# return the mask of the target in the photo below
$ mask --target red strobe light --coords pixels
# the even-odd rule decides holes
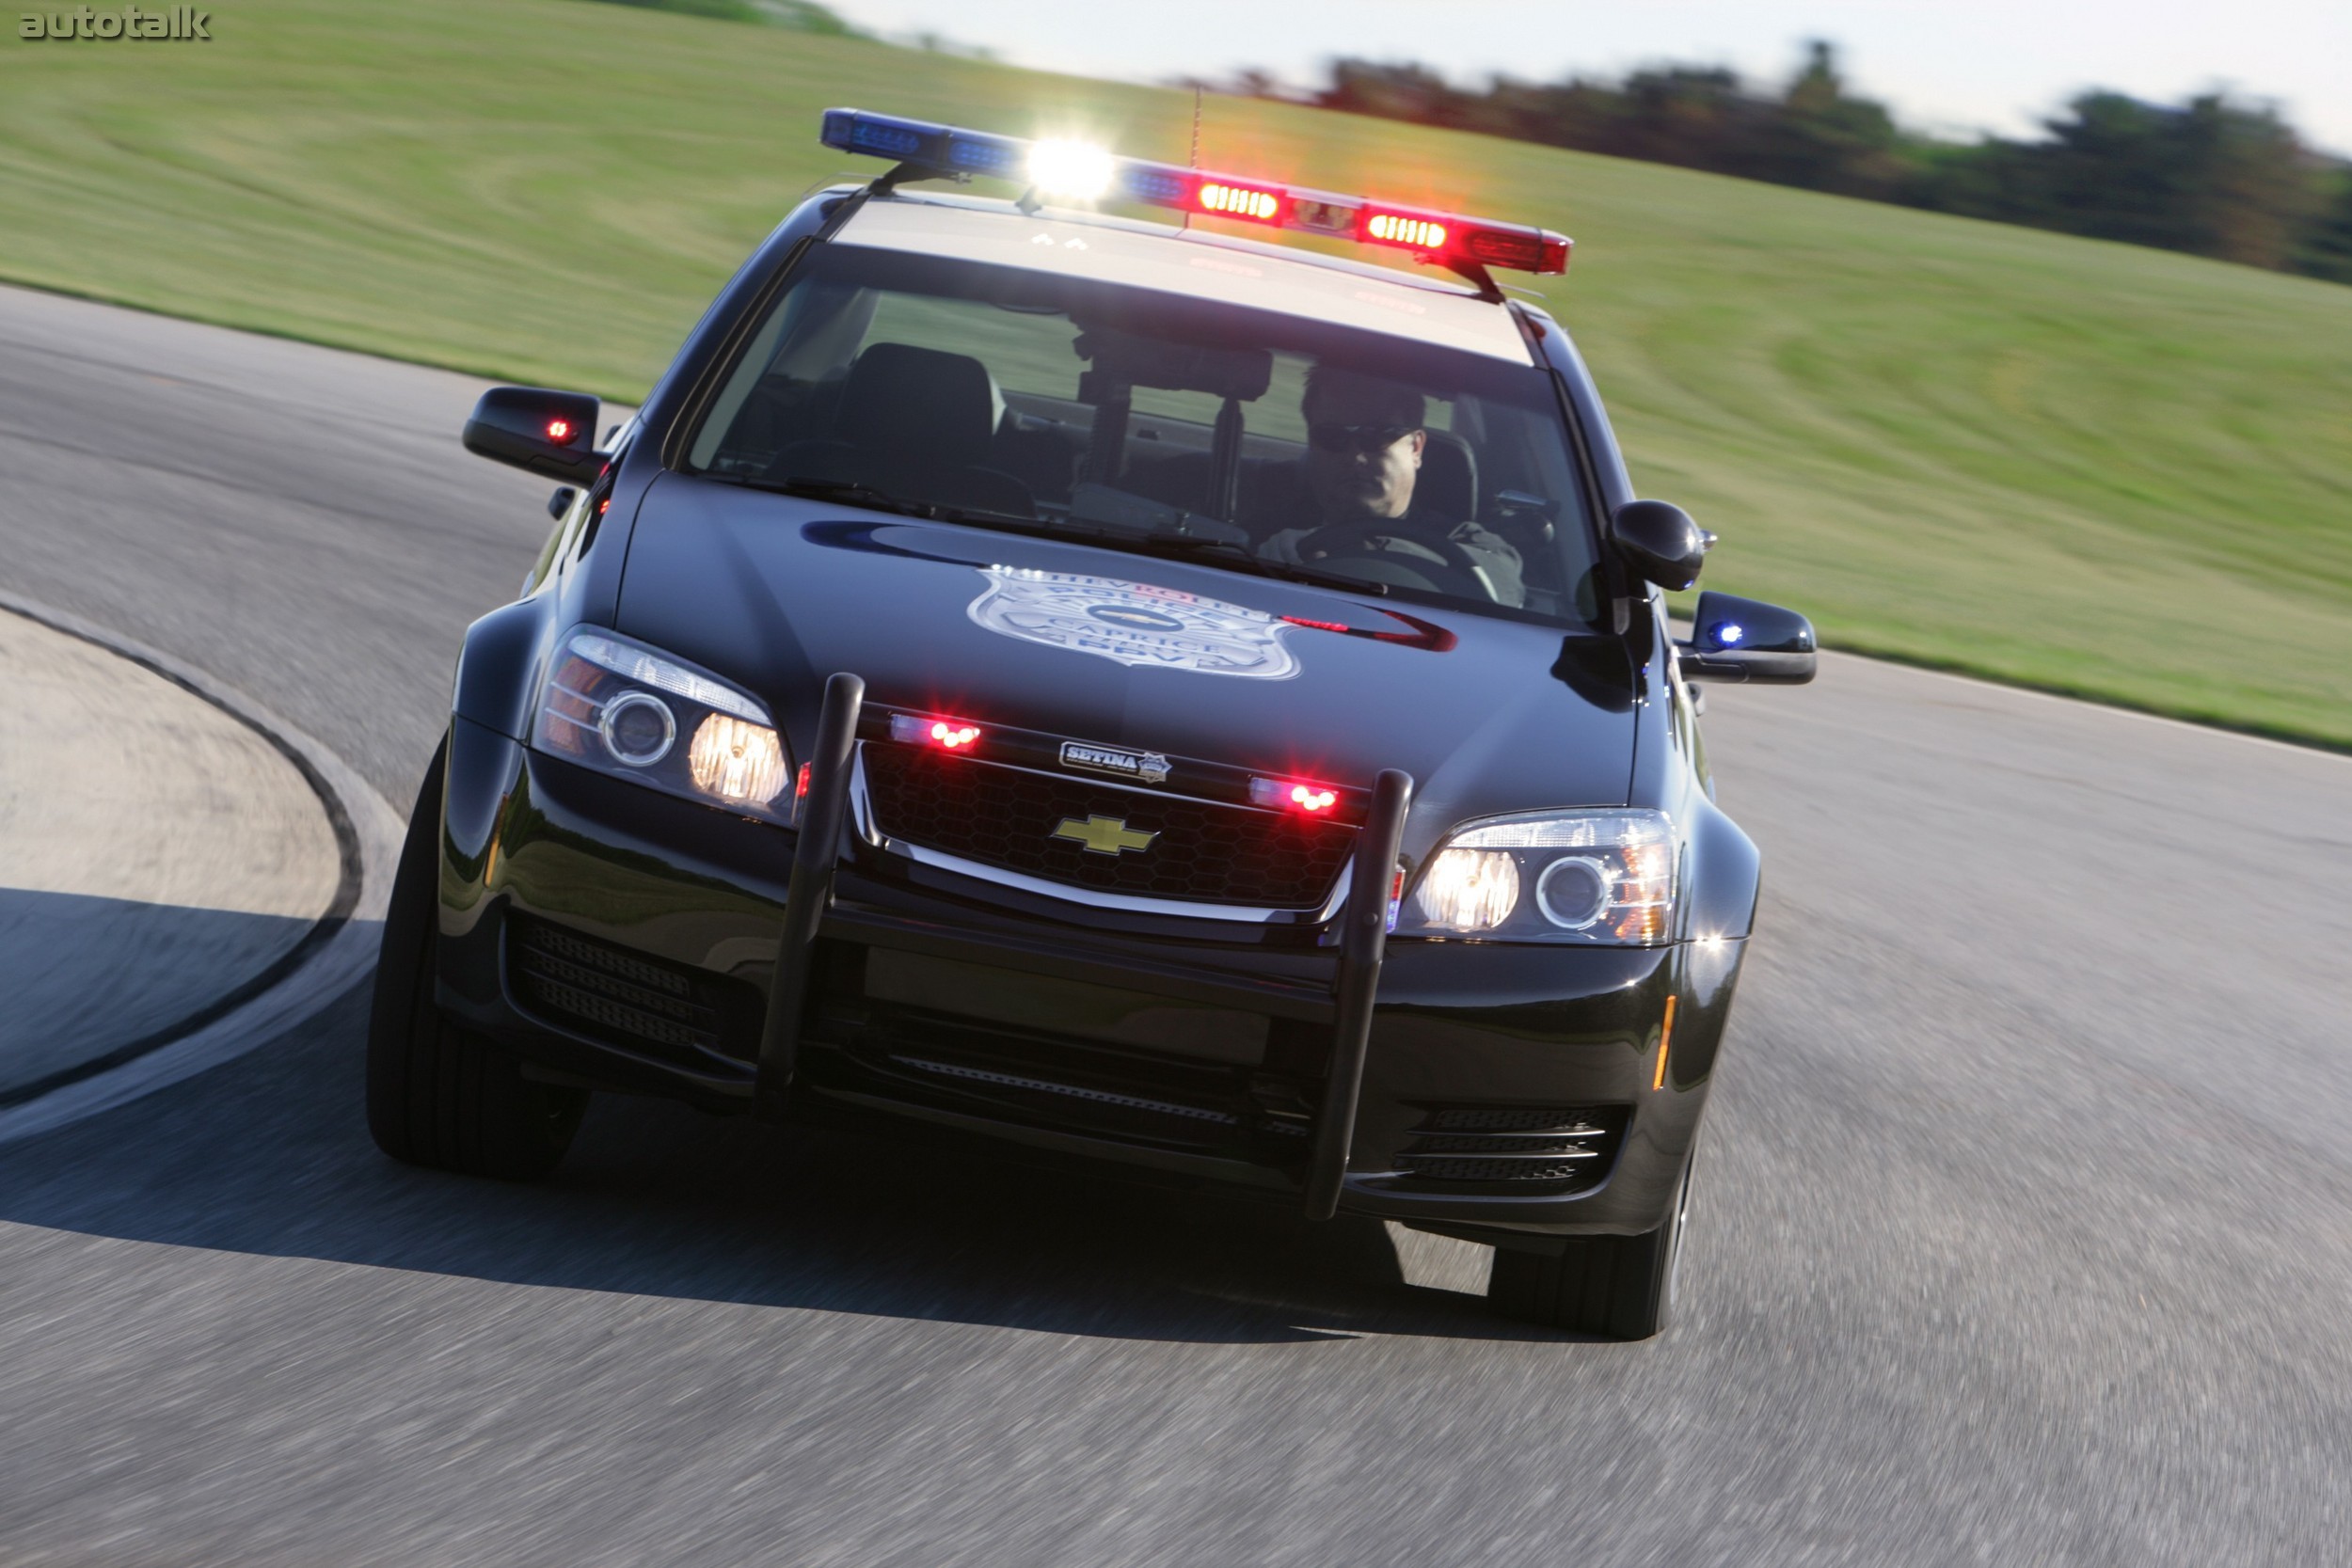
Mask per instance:
[[[549,441],[558,444],[566,444],[571,437],[573,427],[569,420],[559,419],[549,420],[547,425],[547,436]]]
[[[1449,237],[1448,224],[1436,218],[1408,214],[1367,210],[1363,222],[1363,237],[1370,241],[1401,246],[1423,253],[1434,253],[1445,249]]]
[[[1259,188],[1221,180],[1202,180],[1196,189],[1193,204],[1201,212],[1223,216],[1277,225],[1281,223],[1284,193],[1279,190]]]
[[[1260,778],[1250,780],[1249,792],[1252,802],[1262,807],[1288,811],[1312,816],[1331,816],[1340,800],[1339,791],[1333,787],[1311,782]]]
[[[980,727],[961,721],[930,719],[901,714],[892,716],[890,727],[891,738],[901,743],[916,744],[951,752],[969,751],[981,739],[983,732]]]

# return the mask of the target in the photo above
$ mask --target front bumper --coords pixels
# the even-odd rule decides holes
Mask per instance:
[[[1307,1185],[1304,1158],[1332,1026],[1333,935],[1072,911],[888,856],[862,852],[842,862],[814,944],[792,1096],[794,1115],[881,1115],[1025,1146],[1294,1197]],[[796,841],[792,832],[610,780],[457,719],[451,736],[442,879],[440,1000],[453,1013],[502,1037],[546,1072],[623,1090],[668,1095],[717,1110],[749,1110]],[[1645,1231],[1661,1223],[1698,1124],[1743,944],[1736,941],[1636,950],[1391,941],[1381,966],[1340,1209],[1504,1242],[1572,1233]],[[1430,1178],[1432,1129],[1546,1107],[1586,1113],[1597,1165],[1568,1180],[1533,1184]],[[567,1003],[566,977],[594,963],[642,963],[637,979],[676,990],[681,1027],[651,1033],[598,1006]],[[1677,1008],[1661,1072],[1661,1034],[1669,996]]]

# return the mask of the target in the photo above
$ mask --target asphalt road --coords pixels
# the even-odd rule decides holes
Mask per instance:
[[[0,1559],[12,1563],[610,1564],[2328,1563],[2352,1560],[2352,761],[1854,660],[1831,659],[1811,689],[1715,693],[1708,726],[1727,805],[1766,848],[1769,894],[1709,1121],[1678,1325],[1648,1345],[1578,1343],[1495,1321],[1473,1294],[1408,1282],[1388,1231],[951,1161],[914,1143],[781,1136],[647,1103],[603,1101],[560,1180],[522,1191],[416,1173],[380,1159],[360,1127],[359,997],[235,1063],[46,1137],[0,1148]],[[438,724],[458,629],[514,588],[545,529],[539,484],[463,455],[454,435],[474,390],[463,378],[0,290],[0,584],[147,641],[229,681],[327,742],[405,806]]]

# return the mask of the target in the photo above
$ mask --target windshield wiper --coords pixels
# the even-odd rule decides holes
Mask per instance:
[[[778,480],[746,478],[736,481],[747,486],[808,499],[833,501],[866,509],[930,518],[940,515],[944,509],[930,503],[892,495],[869,485],[855,483],[800,478]]]
[[[1136,542],[1150,552],[1185,559],[1207,558],[1214,563],[1262,576],[1384,597],[1389,593],[1389,584],[1320,570],[1303,564],[1263,558],[1244,546],[1232,542],[1161,533],[1142,536]]]
[[[977,526],[997,526],[1037,529],[1037,521],[1011,514],[957,506],[896,496],[869,485],[850,482],[797,478],[771,480],[760,478],[738,478],[726,481],[757,489],[934,520],[968,523]]]
[[[1048,538],[1072,539],[1089,543],[1132,544],[1141,537],[1129,531],[1033,517],[984,509],[961,507],[895,496],[875,487],[852,482],[795,478],[781,480],[708,475],[748,487],[933,520],[955,522]]]
[[[860,483],[798,478],[778,480],[739,478],[728,481],[749,487],[932,520],[957,522],[1048,538],[1063,539],[1178,559],[1198,560],[1254,575],[1385,597],[1390,586],[1293,562],[1266,560],[1241,543],[1172,532],[1143,532],[1092,524],[1077,519],[1044,519],[901,498]]]
[[[761,487],[812,499],[828,499],[877,509],[903,510],[929,504],[892,496],[873,486],[855,483],[794,477],[779,481],[757,482]]]

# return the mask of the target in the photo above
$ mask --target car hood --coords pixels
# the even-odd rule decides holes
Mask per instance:
[[[868,701],[1360,787],[1384,768],[1402,768],[1416,779],[1415,840],[1471,816],[1555,806],[1624,804],[1635,736],[1630,667],[1621,642],[1529,624],[1271,579],[1089,545],[901,517],[666,474],[647,493],[629,541],[615,627],[745,686],[779,715],[798,754],[806,755],[825,675],[846,670],[865,679]]]

